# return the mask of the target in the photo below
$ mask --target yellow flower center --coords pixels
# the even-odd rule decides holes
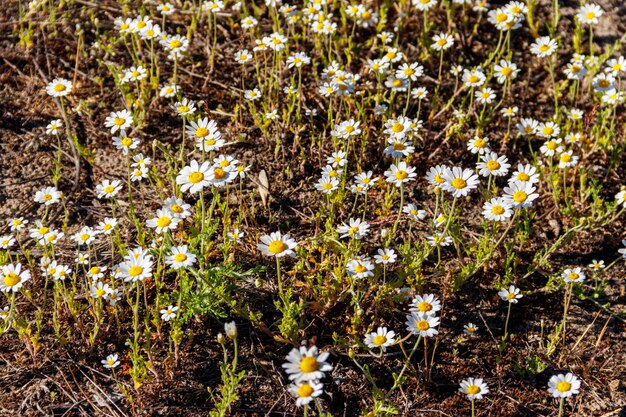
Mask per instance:
[[[401,151],[404,150],[405,147],[403,143],[401,142],[397,142],[393,144],[393,149],[397,151]]]
[[[359,273],[363,273],[366,272],[367,268],[363,265],[360,264],[355,267],[355,272]]]
[[[44,226],[43,226],[38,229],[38,233],[41,235],[44,235],[48,233],[50,229]]]
[[[593,20],[596,16],[594,12],[593,11],[589,11],[584,14],[586,20]]]
[[[54,86],[54,91],[58,92],[62,92],[65,91],[66,87],[64,84],[59,83]]]
[[[578,274],[574,272],[570,273],[569,272],[568,276],[570,280],[577,280],[579,278],[579,274]]]
[[[345,131],[349,133],[351,133],[355,131],[355,128],[351,125],[349,125],[345,127]]]
[[[184,113],[189,112],[190,108],[189,107],[185,105],[182,105],[178,107],[179,114],[180,113]]]
[[[477,138],[479,139],[475,139],[474,144],[475,147],[478,148],[485,148],[486,146],[486,141],[482,138]]]
[[[323,190],[324,189],[326,190],[330,190],[334,187],[333,186],[330,182],[327,182],[322,185]]]
[[[138,29],[140,29],[144,28],[147,24],[145,21],[138,21],[137,26]]]
[[[438,40],[437,39],[437,44],[440,46],[445,46],[447,42],[446,39],[442,38]]]
[[[432,305],[424,300],[417,305],[417,309],[421,312],[427,312],[432,310]]]
[[[219,168],[215,168],[214,171],[214,177],[219,180],[219,179],[223,179],[226,175],[226,173],[223,169]]]
[[[393,82],[393,86],[397,88],[402,86],[403,83],[402,80],[398,79],[395,79]]]
[[[170,218],[166,216],[161,216],[157,221],[157,226],[162,228],[165,227],[169,226],[171,224],[171,220]]]
[[[187,255],[183,253],[178,253],[173,257],[174,261],[179,262],[184,262],[186,259],[187,261]]]
[[[120,117],[116,117],[113,122],[116,126],[120,126],[124,124],[125,123],[125,119]]]
[[[471,395],[475,395],[479,393],[481,388],[476,385],[469,385],[467,388],[467,393]]]
[[[140,266],[136,265],[130,267],[128,273],[129,276],[134,277],[138,276],[143,273],[144,268]]]
[[[421,331],[425,331],[429,329],[430,327],[430,326],[427,320],[421,320],[417,322],[416,323],[416,328]]]
[[[52,200],[52,195],[48,194],[46,194],[43,196],[43,200],[45,201],[49,201]]]
[[[479,77],[475,75],[471,75],[468,77],[468,81],[471,83],[477,83],[479,81]]]
[[[414,75],[415,71],[413,68],[410,67],[406,67],[408,68],[404,69],[404,74],[408,76]]]
[[[124,138],[122,138],[121,143],[124,147],[128,147],[132,145],[133,141],[132,138],[126,137]]]
[[[204,174],[201,172],[196,171],[191,173],[188,178],[188,181],[193,184],[196,184],[204,180]]]
[[[467,182],[462,178],[456,178],[452,180],[451,185],[456,189],[463,189],[467,186]]]
[[[550,141],[546,143],[546,148],[553,151],[557,149],[558,145],[557,142],[553,141]]]
[[[495,18],[496,22],[501,23],[506,22],[508,19],[508,17],[506,13],[498,13]]]
[[[565,392],[569,392],[571,388],[571,384],[569,382],[565,381],[562,381],[558,383],[556,388],[557,388],[558,391],[563,393]]]
[[[307,398],[311,396],[312,395],[314,391],[313,387],[307,383],[304,383],[299,387],[297,392],[299,397],[303,398]]]
[[[361,18],[364,20],[368,20],[372,17],[371,12],[367,11],[366,11],[361,14]]]
[[[521,190],[516,192],[513,195],[513,200],[517,203],[521,203],[525,202],[528,197],[527,193]]]
[[[570,154],[568,153],[562,153],[564,154],[560,155],[560,161],[565,162],[570,162],[572,158]]]
[[[203,127],[199,127],[195,132],[196,137],[201,138],[202,138],[206,137],[209,133],[208,129],[207,129]]]
[[[445,181],[441,174],[436,174],[434,178],[434,181],[439,184],[443,184]]]
[[[499,162],[495,160],[491,160],[486,163],[486,167],[491,171],[499,169],[501,166]]]
[[[135,78],[139,77],[140,76],[140,72],[138,70],[134,70],[131,74],[132,77]]]
[[[20,278],[16,273],[12,272],[10,272],[10,273],[4,276],[4,285],[8,287],[12,287],[19,283],[20,282]]]
[[[408,173],[406,171],[402,170],[397,170],[395,174],[395,178],[399,180],[403,180],[407,178],[408,177]]]
[[[182,42],[179,40],[175,39],[175,40],[170,41],[170,48],[174,49],[179,48],[182,46]]]
[[[514,299],[516,297],[514,293],[508,293],[506,296],[507,299],[510,300]]]
[[[402,123],[398,122],[396,122],[392,127],[392,131],[396,133],[400,133],[404,130],[404,126]]]
[[[273,254],[277,254],[281,253],[287,249],[287,246],[283,241],[279,240],[275,240],[270,243],[268,247],[268,251]]]
[[[502,215],[505,211],[503,207],[498,205],[497,206],[493,206],[491,209],[492,214],[497,215]]]
[[[510,76],[512,73],[512,68],[507,66],[508,67],[503,67],[501,70],[501,74],[505,76],[506,77]]]
[[[385,336],[381,335],[377,335],[372,339],[372,343],[375,345],[380,346],[386,343],[387,342],[387,338]]]
[[[545,52],[549,50],[549,45],[545,44],[539,46],[539,50],[542,52]]]
[[[318,362],[316,358],[312,356],[306,356],[301,360],[300,365],[300,370],[304,373],[309,373],[317,371],[319,366]]]
[[[552,135],[554,133],[554,129],[551,127],[545,127],[542,129],[542,133],[545,135]]]
[[[98,298],[99,296],[99,298],[104,296],[105,294],[105,290],[101,288],[98,288],[95,293]]]
[[[110,185],[103,188],[103,190],[104,192],[108,194],[113,192],[116,189],[112,186]]]
[[[529,181],[530,177],[527,173],[523,172],[521,172],[517,174],[517,179],[523,182]]]

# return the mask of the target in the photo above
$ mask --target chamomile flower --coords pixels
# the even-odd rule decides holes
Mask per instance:
[[[23,286],[26,281],[30,280],[31,276],[30,271],[22,267],[21,262],[16,264],[7,264],[1,267],[0,272],[0,291],[7,293],[11,292],[16,293]]]
[[[507,174],[510,167],[510,165],[506,156],[499,156],[494,152],[490,152],[482,155],[481,160],[477,165],[477,169],[479,170],[479,174],[485,177],[489,177],[490,175],[497,176],[503,176]]]
[[[131,113],[127,110],[123,110],[116,112],[111,112],[109,116],[105,119],[105,127],[111,128],[111,133],[115,133],[119,130],[124,131],[132,125],[133,121],[133,117]]]
[[[278,258],[286,256],[296,257],[296,255],[294,250],[297,245],[296,241],[288,234],[282,234],[279,232],[273,232],[268,235],[261,236],[260,241],[261,243],[257,244],[257,249],[261,251],[263,255],[276,257]]]
[[[434,7],[437,3],[437,0],[412,0],[412,3],[417,10],[423,11],[427,11]]]
[[[382,249],[378,249],[376,255],[374,255],[374,260],[376,264],[380,264],[385,265],[390,264],[395,262],[397,258],[397,255],[393,249],[387,248]]]
[[[120,365],[120,361],[118,359],[118,355],[116,354],[112,354],[107,356],[104,360],[101,360],[102,365],[107,369],[113,369],[119,366]]]
[[[63,123],[61,119],[57,119],[52,121],[46,126],[46,134],[51,135],[57,135],[59,134],[59,130],[63,127]]]
[[[97,299],[106,299],[109,291],[110,290],[110,286],[100,281],[98,281],[90,285],[89,290],[89,294],[92,298]]]
[[[123,155],[127,155],[130,149],[136,149],[141,142],[138,138],[133,138],[123,135],[119,137],[113,137],[113,144],[118,150],[122,150]]]
[[[591,25],[598,24],[600,18],[605,12],[596,4],[592,3],[588,3],[580,7],[576,15],[577,20],[582,24]]]
[[[368,190],[370,188],[378,181],[379,177],[373,177],[373,171],[368,171],[366,172],[362,172],[354,176],[354,180],[357,185],[361,186],[364,190]]]
[[[8,306],[6,306],[1,309],[0,310],[0,319],[5,320],[7,320],[10,314],[10,307]]]
[[[404,63],[397,69],[395,74],[396,78],[409,80],[410,81],[416,81],[419,77],[423,75],[424,70],[423,66],[422,66],[417,63],[412,63],[410,64]]]
[[[445,183],[444,173],[445,173],[450,169],[444,165],[438,165],[434,167],[431,167],[427,173],[426,178],[429,183],[432,187],[438,188],[442,188]]]
[[[415,172],[415,168],[406,164],[403,160],[397,164],[391,164],[390,169],[384,172],[384,176],[386,177],[386,181],[393,184],[397,187],[401,187],[405,183],[409,182],[414,181],[417,175]]]
[[[426,314],[431,315],[436,313],[441,310],[441,303],[439,299],[433,294],[425,294],[423,295],[417,295],[412,301],[410,305],[410,311],[419,314]]]
[[[142,66],[134,66],[124,71],[124,75],[121,81],[122,85],[130,82],[135,82],[140,81],[147,78],[148,74],[146,69]]]
[[[454,37],[449,34],[444,33],[440,33],[435,35],[432,39],[433,42],[430,47],[437,51],[441,51],[449,49],[454,43]]]
[[[517,170],[513,172],[511,176],[508,181],[509,183],[518,182],[526,183],[535,184],[539,182],[539,175],[535,167],[529,164],[524,165],[522,164],[518,164]]]
[[[464,69],[463,72],[462,80],[466,87],[472,88],[479,87],[485,83],[486,77],[482,69],[479,67],[472,70]]]
[[[173,246],[171,249],[171,253],[166,258],[166,264],[175,270],[192,266],[196,261],[196,255],[188,251],[187,245],[182,245],[178,246]]]
[[[56,78],[51,82],[47,85],[46,90],[47,94],[53,97],[64,97],[72,92],[72,83],[68,80],[61,78]]]
[[[513,213],[512,207],[510,203],[504,198],[500,197],[496,197],[484,203],[482,213],[485,218],[492,221],[498,221],[502,222],[511,217]]]
[[[111,180],[113,181],[107,179],[102,181],[101,183],[96,186],[96,191],[98,198],[102,199],[103,198],[112,198],[116,196],[122,188],[121,180]]]
[[[178,311],[180,307],[172,305],[169,305],[169,306],[165,308],[160,310],[161,318],[163,321],[167,322],[176,317],[177,316],[176,311]]]
[[[524,294],[521,294],[520,289],[514,286],[515,285],[511,285],[507,288],[503,288],[497,293],[503,301],[515,304],[519,302],[517,301],[522,298]]]
[[[519,110],[520,109],[516,106],[511,106],[513,107],[506,107],[501,110],[501,114],[505,117],[509,117],[510,118],[516,116]]]
[[[306,53],[302,52],[298,52],[294,54],[287,58],[287,64],[288,68],[294,68],[292,67],[300,68],[305,65],[309,65],[311,61],[311,59]]]
[[[248,16],[241,19],[240,23],[242,28],[247,29],[253,28],[254,27],[258,25],[258,20],[251,16]]]
[[[526,208],[531,206],[533,202],[539,196],[535,192],[536,188],[530,183],[515,182],[510,184],[504,188],[504,199],[515,208],[520,208],[518,207]]]
[[[402,212],[408,215],[412,220],[416,221],[423,220],[426,216],[426,212],[427,211],[418,209],[414,204],[407,204],[407,205],[403,207]]]
[[[136,282],[152,277],[152,267],[153,265],[152,256],[148,255],[143,256],[131,256],[119,265],[121,275],[125,282]]]
[[[313,346],[308,349],[302,345],[301,347],[292,349],[286,358],[287,362],[282,365],[288,375],[289,380],[293,381],[297,384],[299,383],[319,380],[325,377],[325,373],[330,371],[334,368],[327,361],[329,354],[328,352],[319,352],[317,347]]]
[[[550,121],[543,123],[539,123],[536,129],[536,134],[541,137],[548,138],[555,138],[559,136],[560,132],[560,126],[554,122]]]
[[[389,119],[385,124],[385,128],[384,133],[394,138],[399,139],[403,138],[412,132],[412,120],[406,117],[401,116],[395,119]]]
[[[333,152],[331,156],[327,158],[327,163],[333,166],[334,167],[342,167],[346,165],[347,161],[346,156],[346,152],[342,151]]]
[[[496,96],[495,92],[493,89],[486,87],[487,88],[483,88],[480,90],[475,92],[475,96],[477,104],[489,104],[493,102],[495,100]]]
[[[99,233],[98,231],[88,226],[84,226],[76,233],[71,238],[80,246],[84,245],[88,245],[95,241],[96,237]]]
[[[472,323],[470,322],[465,325],[464,324],[464,329],[463,331],[464,333],[469,335],[473,334],[477,332],[479,328],[475,325]]]
[[[36,192],[34,200],[36,202],[48,206],[55,204],[59,202],[61,197],[62,193],[55,188],[57,187],[48,187]]]
[[[425,314],[412,312],[411,314],[407,316],[407,320],[406,323],[408,331],[417,336],[425,337],[432,337],[439,333],[437,327],[440,322],[439,318],[431,314]]]
[[[146,225],[151,228],[155,229],[155,233],[159,234],[164,233],[175,230],[180,222],[180,218],[175,216],[171,211],[162,209],[158,209],[156,213],[156,217],[147,220]]]
[[[489,389],[487,384],[480,378],[469,378],[462,381],[460,384],[459,392],[467,396],[468,400],[473,401],[482,399],[484,395],[489,394]]]
[[[536,133],[540,123],[536,120],[529,118],[522,118],[516,126],[519,133],[523,136],[531,135]]]
[[[574,395],[580,392],[581,381],[573,374],[568,372],[567,374],[563,374],[553,375],[550,379],[548,383],[548,390],[551,395],[555,398],[566,398]]]
[[[235,62],[239,63],[240,64],[244,64],[251,60],[253,58],[253,54],[249,51],[246,49],[242,50],[240,50],[236,52],[234,58]]]
[[[561,145],[562,140],[559,138],[551,139],[543,143],[543,144],[540,148],[541,153],[547,156],[553,156],[563,151],[563,147]]]
[[[432,235],[428,236],[427,237],[427,241],[430,246],[435,247],[445,247],[450,245],[453,241],[451,237],[447,235],[445,235],[441,232],[437,232]]]
[[[565,151],[559,155],[559,163],[558,167],[562,169],[564,168],[571,167],[575,166],[578,162],[578,156],[574,155],[573,156],[573,151]]]
[[[241,243],[241,240],[245,234],[245,232],[241,231],[237,228],[232,229],[234,230],[228,232],[227,235],[228,239],[237,244]]]
[[[509,61],[502,59],[499,63],[494,65],[494,70],[498,83],[502,84],[515,78],[516,78],[520,70],[518,69],[517,65]]]
[[[16,218],[10,219],[8,222],[11,231],[20,231],[24,229],[24,227],[30,222],[27,220],[23,218],[25,217],[18,217]]]
[[[182,100],[175,103],[173,107],[176,112],[179,116],[187,116],[193,114],[196,110],[196,105],[195,101],[185,98],[182,99]]]
[[[339,181],[337,178],[328,176],[324,174],[318,181],[315,185],[315,188],[325,194],[330,194],[334,191],[338,189],[339,185]]]
[[[566,283],[572,283],[576,282],[579,283],[583,282],[586,278],[586,274],[581,270],[583,269],[579,267],[569,269],[565,269],[561,275],[565,282]]]
[[[374,271],[374,265],[371,261],[369,257],[358,257],[349,260],[346,266],[346,270],[349,276],[360,279],[374,276],[373,269]]]
[[[104,277],[104,273],[106,272],[108,268],[107,266],[103,266],[93,265],[87,270],[86,275],[93,281],[97,281],[103,278]]]
[[[538,38],[531,44],[530,51],[533,54],[540,57],[548,57],[552,55],[556,50],[558,45],[555,39],[552,39],[548,36],[544,36]]]
[[[159,97],[170,98],[175,96],[181,91],[180,87],[175,84],[167,84],[162,87],[159,92]]]
[[[175,197],[168,197],[163,203],[163,209],[170,211],[174,216],[180,218],[181,220],[191,216],[191,208],[190,204],[185,203],[183,200]]]
[[[442,188],[451,193],[453,197],[457,198],[462,196],[466,196],[474,189],[478,186],[479,182],[478,176],[474,174],[474,171],[470,169],[464,169],[460,167],[454,167],[442,173],[442,177],[446,181],[442,184]]]
[[[309,381],[304,381],[292,384],[288,386],[288,391],[292,396],[296,398],[296,404],[298,407],[307,405],[316,398],[323,394],[323,384],[314,379]]]
[[[594,271],[598,271],[604,269],[605,267],[605,263],[603,260],[599,260],[593,259],[591,263],[587,266],[590,268]]]
[[[383,352],[386,352],[387,347],[392,346],[395,342],[395,332],[387,329],[387,327],[378,327],[376,331],[368,334],[364,337],[364,342],[367,347],[371,349],[379,349]]]
[[[191,195],[203,190],[203,188],[208,187],[211,183],[209,176],[209,171],[211,166],[209,161],[206,161],[199,165],[196,160],[192,160],[187,166],[183,167],[176,179],[176,183],[181,186],[181,191],[184,192],[190,191]]]
[[[130,173],[130,177],[131,181],[136,182],[140,181],[148,177],[148,168],[145,166],[140,166],[133,169],[132,169]]]
[[[616,203],[618,206],[621,205],[626,208],[626,188],[625,188],[616,193],[615,198]],[[17,230],[12,227],[11,230]]]
[[[393,158],[402,158],[410,155],[414,153],[415,148],[412,144],[412,142],[405,137],[401,138],[390,137],[387,141],[388,141],[388,145],[383,152]]]
[[[0,236],[0,249],[8,249],[15,245],[16,240],[13,236],[9,235],[2,235],[4,236]]]

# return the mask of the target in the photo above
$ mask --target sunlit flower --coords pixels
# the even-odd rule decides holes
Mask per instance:
[[[333,367],[326,361],[329,356],[329,352],[319,352],[316,346],[309,348],[302,346],[298,349],[296,348],[292,349],[286,358],[287,362],[282,365],[288,375],[288,378],[296,383],[315,381],[325,377],[325,373],[331,371]]]
[[[567,374],[563,374],[553,375],[550,379],[548,383],[548,390],[551,395],[555,398],[566,398],[578,394],[580,390],[581,382],[574,374],[568,372]]]
[[[390,331],[385,327],[378,327],[376,332],[369,333],[364,337],[364,342],[368,348],[373,349],[380,349],[384,352],[386,351],[387,347],[392,346],[395,342],[395,331]]]

